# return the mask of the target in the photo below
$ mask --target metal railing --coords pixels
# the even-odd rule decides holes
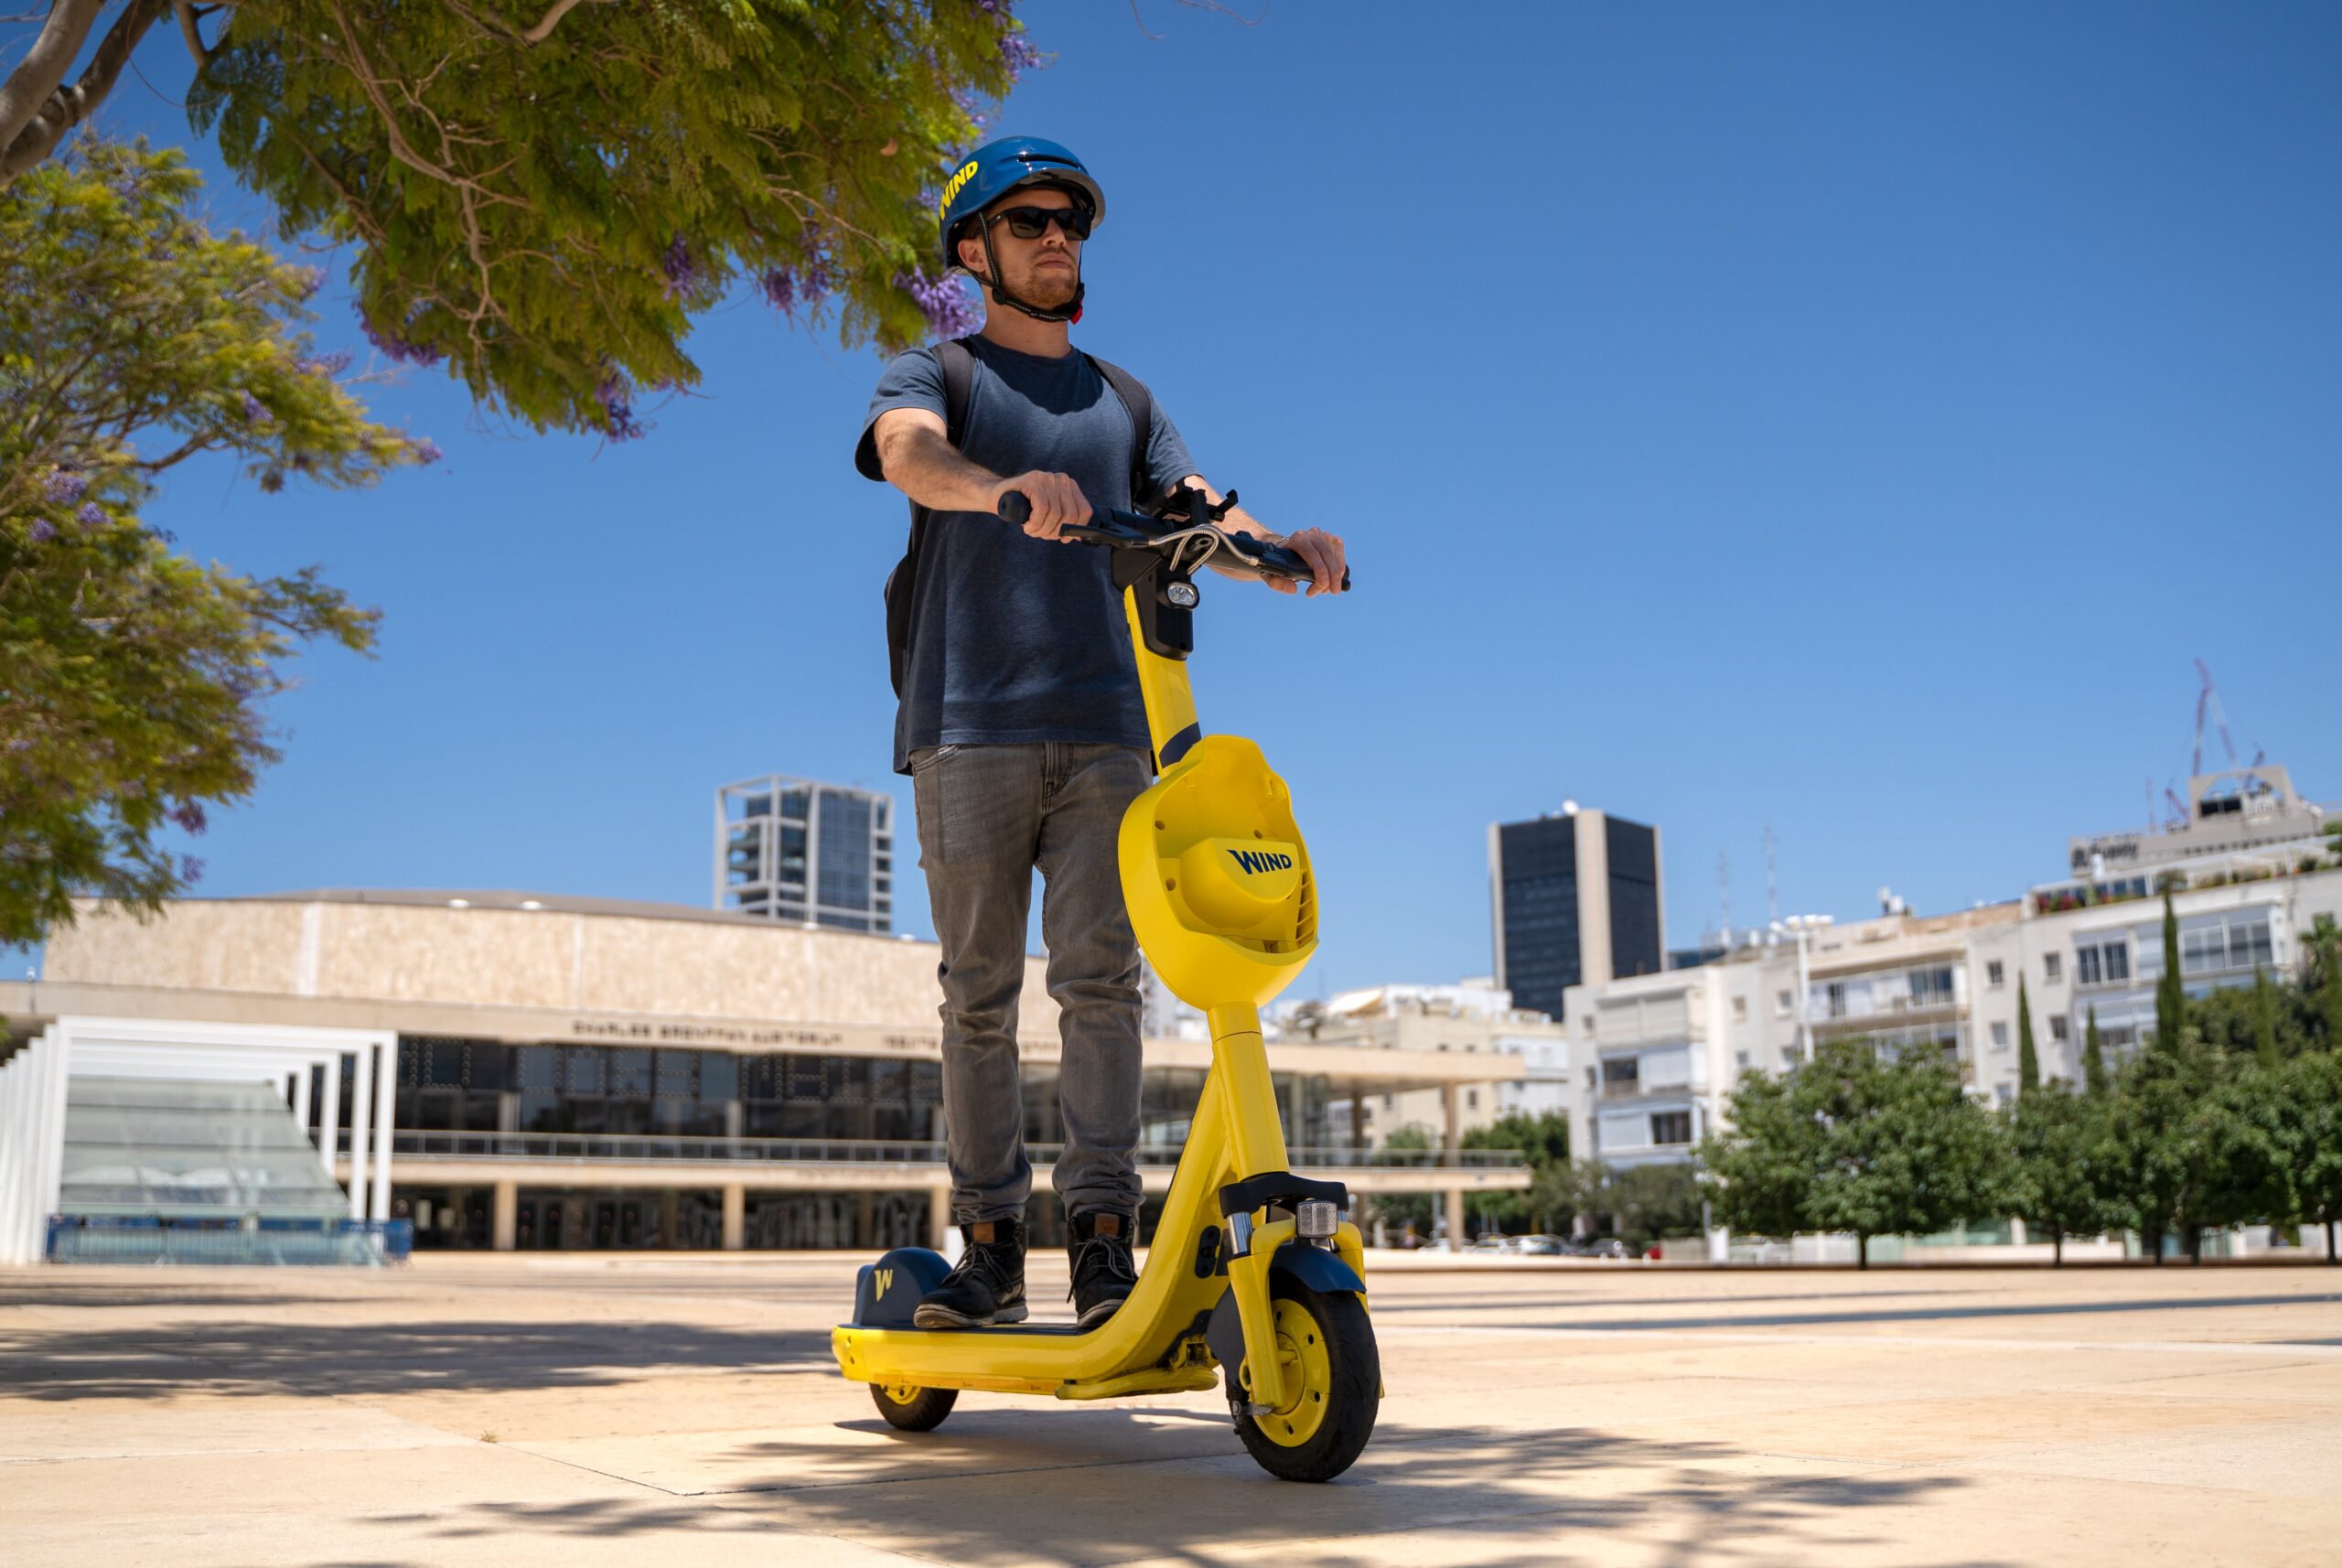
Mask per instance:
[[[882,1165],[941,1166],[945,1162],[944,1145],[933,1141],[772,1139],[675,1135],[495,1133],[401,1130],[392,1133],[392,1153],[395,1159],[500,1160],[714,1165]],[[1286,1151],[1292,1167],[1505,1169],[1523,1166],[1526,1157],[1518,1150],[1361,1149],[1336,1146],[1294,1146]],[[1135,1161],[1142,1166],[1168,1167],[1177,1164],[1180,1146],[1140,1145]],[[1028,1156],[1037,1165],[1053,1164],[1062,1145],[1029,1144]],[[346,1153],[349,1135],[344,1131],[338,1146]]]
[[[404,1262],[412,1250],[414,1229],[412,1220],[189,1219],[65,1215],[49,1217],[45,1256],[56,1263],[192,1263],[196,1264],[369,1265]]]

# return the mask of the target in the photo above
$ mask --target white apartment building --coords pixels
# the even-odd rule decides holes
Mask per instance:
[[[2148,832],[2075,839],[2068,856],[2083,880],[2046,884],[2010,902],[1934,917],[1898,912],[1845,925],[1816,920],[1745,936],[1711,963],[1568,991],[1563,1010],[1579,1101],[1572,1147],[1617,1165],[1688,1159],[1699,1140],[1726,1119],[1728,1095],[1743,1072],[1786,1069],[1815,1040],[1860,1035],[1906,1050],[1933,1047],[1956,1058],[1972,1094],[1995,1106],[2014,1099],[2019,1079],[2018,998],[2022,983],[2043,1076],[2079,1080],[2086,1026],[2094,1013],[2110,1066],[2153,1034],[2154,993],[2163,969],[2161,885],[2173,886],[2185,986],[2192,996],[2297,969],[2304,940],[2322,915],[2342,919],[2342,861],[2323,832],[2329,813],[2297,798],[2283,768],[2269,767],[2191,779],[2188,821]]]

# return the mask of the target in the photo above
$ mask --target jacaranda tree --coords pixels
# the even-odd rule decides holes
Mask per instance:
[[[195,877],[199,866],[165,847],[166,824],[200,832],[207,806],[247,795],[275,752],[266,739],[264,703],[285,684],[285,662],[305,640],[324,638],[361,651],[372,643],[373,618],[310,571],[261,579],[191,560],[141,519],[157,476],[202,452],[228,455],[270,493],[292,480],[338,489],[372,484],[391,468],[434,460],[432,443],[371,423],[344,376],[344,359],[317,354],[302,324],[318,276],[238,234],[215,235],[188,210],[200,182],[177,154],[95,141],[0,188],[0,941],[29,942],[71,917],[71,897],[84,892],[153,909]]]
[[[1008,0],[726,0],[705,5],[462,0],[419,7],[384,0],[127,0],[74,80],[68,79],[108,0],[53,0],[39,34],[0,86],[0,181],[24,177],[116,86],[124,65],[168,16],[199,65],[188,109],[242,179],[276,204],[285,236],[318,236],[353,247],[356,302],[375,344],[401,360],[444,365],[481,403],[534,426],[635,435],[640,392],[691,386],[699,373],[682,346],[693,317],[745,279],[784,314],[822,317],[847,341],[897,347],[969,325],[969,300],[935,259],[935,195],[955,153],[976,139],[986,110],[1036,58]]]

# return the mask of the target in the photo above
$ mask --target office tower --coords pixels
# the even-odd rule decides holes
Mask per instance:
[[[722,786],[716,795],[714,907],[781,921],[883,934],[891,931],[892,799],[887,795],[778,775]]]
[[[1488,841],[1497,984],[1511,992],[1515,1006],[1561,1017],[1563,993],[1571,986],[1661,972],[1664,965],[1659,830],[1569,802],[1559,814],[1544,814],[1532,821],[1490,825]]]

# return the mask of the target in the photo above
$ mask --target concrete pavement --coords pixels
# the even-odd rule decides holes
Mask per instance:
[[[830,1364],[826,1330],[849,1300],[854,1257],[799,1255],[715,1259],[430,1255],[402,1272],[46,1270],[0,1273],[0,1540],[10,1565],[640,1564],[1779,1564],[2321,1563],[2342,1561],[2342,1274],[2317,1268],[1711,1273],[1630,1266],[1381,1272],[1373,1300],[1389,1392],[1373,1444],[1344,1480],[1316,1488],[1271,1481],[1239,1449],[1217,1393],[1089,1407],[968,1393],[936,1434],[895,1434]],[[1037,1305],[1063,1291],[1062,1258],[1037,1263]]]

